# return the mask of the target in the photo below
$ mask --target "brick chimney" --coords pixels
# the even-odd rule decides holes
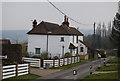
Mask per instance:
[[[61,24],[67,26],[69,27],[69,24],[67,16],[65,14],[64,18],[64,22]]]
[[[35,19],[33,22],[33,26],[34,28],[37,24],[37,21]]]

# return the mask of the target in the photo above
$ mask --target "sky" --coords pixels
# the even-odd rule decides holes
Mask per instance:
[[[2,12],[2,21],[2,26],[2,30],[30,30],[32,27],[32,20],[35,19],[36,19],[39,24],[42,21],[50,22],[52,23],[56,23],[60,25],[63,21],[64,17],[64,15],[63,15],[47,2],[3,2],[0,5],[1,6],[2,4],[2,11],[0,8],[0,12]],[[52,2],[54,5],[70,17],[79,22],[85,24],[89,24],[91,25],[86,25],[78,24],[69,19],[70,26],[75,27],[79,27],[79,29],[93,29],[93,23],[96,22],[96,27],[99,22],[103,23],[104,21],[106,25],[107,25],[109,21],[113,21],[113,19],[115,15],[118,10],[118,3],[116,2],[71,2],[67,1],[69,2]]]

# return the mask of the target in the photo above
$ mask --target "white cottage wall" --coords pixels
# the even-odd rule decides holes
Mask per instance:
[[[28,35],[28,52],[31,52],[35,54],[35,48],[40,48],[40,51],[41,53],[46,51],[47,39],[47,35]]]
[[[63,47],[64,45],[64,53],[71,51],[69,49],[70,39],[69,41],[70,37],[71,36],[59,35],[49,35],[49,41],[48,45],[49,43],[48,48],[48,52],[51,53],[52,56],[59,56],[60,53],[60,57],[62,57]],[[64,37],[64,41],[61,41],[61,37]]]

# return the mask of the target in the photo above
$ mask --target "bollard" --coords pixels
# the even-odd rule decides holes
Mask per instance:
[[[100,69],[100,65],[99,63],[98,69]]]
[[[92,65],[90,65],[90,74],[92,74]]]
[[[73,70],[74,80],[76,80],[77,71],[75,70]]]
[[[104,58],[104,66],[106,66],[106,63]]]

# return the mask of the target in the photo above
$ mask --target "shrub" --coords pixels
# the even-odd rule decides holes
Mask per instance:
[[[41,58],[40,55],[33,55],[32,58]]]
[[[54,57],[52,58],[56,60],[60,58],[58,56],[54,56]]]
[[[41,55],[41,59],[48,59],[49,57],[48,58],[48,53],[46,52],[42,52]]]
[[[24,57],[30,57],[29,53],[27,52],[25,52],[21,55]]]
[[[69,52],[66,52],[64,57],[67,58],[71,57],[73,55]]]

